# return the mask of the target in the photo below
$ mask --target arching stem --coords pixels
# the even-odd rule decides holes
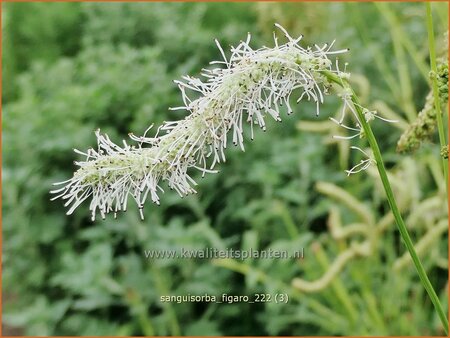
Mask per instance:
[[[417,254],[410,236],[402,217],[394,197],[393,191],[388,178],[386,170],[378,144],[369,123],[367,123],[358,98],[350,85],[335,74],[330,72],[323,72],[328,79],[351,92],[351,98],[368,142],[373,154],[382,183],[385,191],[390,208],[393,214],[399,231],[412,259],[420,279],[434,306],[442,323],[446,334],[448,335],[448,320],[443,308],[435,291]]]

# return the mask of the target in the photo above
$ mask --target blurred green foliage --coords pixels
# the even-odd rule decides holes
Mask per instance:
[[[259,133],[244,153],[232,148],[220,174],[201,179],[198,195],[182,199],[170,191],[163,195],[161,208],[147,207],[143,223],[133,211],[102,222],[91,223],[86,205],[67,217],[60,202],[49,202],[51,185],[72,175],[76,158],[71,148],[85,149],[95,144],[93,131],[99,127],[117,141],[131,131],[139,135],[151,124],[183,116],[166,108],[179,104],[180,98],[172,81],[186,74],[196,75],[212,59],[221,58],[212,40],[217,37],[225,47],[238,41],[249,31],[255,35],[253,45],[271,44],[272,24],[280,21],[293,35],[303,33],[307,44],[335,39],[338,47],[350,47],[351,51],[345,58],[364,103],[399,121],[396,125],[373,124],[379,137],[401,207],[427,269],[443,300],[447,299],[447,241],[442,223],[447,217],[444,181],[439,169],[439,147],[429,143],[411,157],[395,154],[395,145],[402,131],[413,121],[424,102],[428,87],[423,71],[428,69],[424,9],[421,3],[374,4],[308,3],[3,3],[3,319],[6,330],[35,335],[399,335],[444,334],[401,243],[376,175],[371,171],[347,178],[344,171],[359,160],[345,142],[335,143],[330,136],[339,132],[326,119],[339,111],[338,101],[330,98],[317,122],[313,106],[301,105],[293,116],[284,118],[284,124],[270,124],[268,133]],[[180,249],[224,248],[305,250],[304,260],[145,260],[144,250],[155,249]],[[160,303],[160,295],[213,294],[249,295],[257,293],[288,293],[289,304],[262,303],[256,304]],[[442,35],[448,28],[445,7],[435,9],[436,31]],[[326,281],[331,266],[346,254],[351,257]]]

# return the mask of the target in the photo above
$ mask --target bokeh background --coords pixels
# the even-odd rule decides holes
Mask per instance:
[[[395,150],[398,139],[423,106],[428,92],[428,49],[424,4],[418,3],[2,3],[3,61],[3,165],[3,334],[64,335],[418,335],[444,334],[401,242],[374,169],[348,178],[344,172],[362,158],[349,150],[349,142],[332,140],[332,135],[344,133],[327,119],[339,113],[340,101],[330,96],[317,119],[313,106],[302,104],[282,124],[270,123],[268,133],[257,133],[255,141],[246,145],[246,153],[231,148],[219,175],[209,175],[200,182],[199,194],[182,199],[168,190],[162,197],[162,206],[156,209],[150,202],[145,211],[145,221],[140,221],[137,210],[92,223],[86,204],[67,217],[61,201],[49,202],[52,183],[69,178],[75,167],[72,162],[78,158],[71,148],[86,149],[95,145],[94,129],[100,128],[118,142],[131,131],[139,136],[151,124],[183,117],[184,112],[167,110],[182,101],[173,80],[186,74],[197,75],[208,62],[221,57],[212,39],[218,38],[224,47],[236,43],[252,31],[254,47],[272,44],[273,22],[282,24],[294,35],[305,34],[304,44],[322,43],[337,39],[336,48],[350,47],[350,53],[341,57],[341,64],[348,62],[354,85],[364,104],[386,117],[399,119],[397,124],[373,123],[399,203],[432,283],[447,308],[448,269],[447,248],[447,214],[444,182],[439,166],[439,146],[431,140],[413,154],[398,154]],[[200,249],[207,247],[245,249],[305,249],[303,260],[191,260],[145,259],[144,250],[181,248]],[[160,295],[281,293],[290,295],[289,303],[227,304],[198,303],[161,304]],[[434,4],[434,22],[440,56],[446,53],[448,22],[446,4]],[[292,279],[302,278],[304,287],[292,288]],[[350,143],[365,148],[364,139]]]

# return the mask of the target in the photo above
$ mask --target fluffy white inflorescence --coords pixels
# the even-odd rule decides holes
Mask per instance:
[[[334,43],[304,48],[299,45],[302,36],[293,39],[281,26],[276,25],[286,35],[287,43],[279,45],[274,34],[275,47],[271,48],[265,47],[255,50],[250,47],[250,35],[236,47],[231,47],[231,55],[228,59],[218,41],[216,43],[224,60],[211,62],[222,67],[202,70],[203,80],[188,76],[183,77],[184,82],[175,81],[181,91],[184,106],[173,108],[186,110],[190,113],[182,120],[163,123],[154,137],[146,137],[147,131],[142,137],[130,136],[135,145],[128,145],[125,141],[123,146],[116,145],[108,137],[97,132],[98,150],[90,149],[86,152],[75,151],[87,157],[84,161],[75,163],[80,167],[71,179],[60,183],[63,187],[51,192],[57,195],[53,199],[62,197],[70,215],[84,201],[91,197],[90,209],[93,221],[98,211],[103,219],[108,212],[126,211],[129,195],[135,200],[143,218],[142,208],[149,194],[153,203],[160,204],[158,193],[163,191],[160,185],[161,181],[167,181],[168,186],[182,196],[197,192],[193,188],[196,184],[187,171],[192,167],[206,173],[213,172],[216,164],[225,161],[225,150],[229,139],[244,151],[243,122],[250,124],[250,139],[254,138],[254,125],[266,131],[266,116],[281,122],[280,106],[286,105],[288,114],[293,113],[290,96],[294,95],[297,103],[305,99],[316,103],[316,115],[331,84],[323,72],[332,72],[343,78],[349,75],[334,67],[329,56],[346,52],[348,49],[331,51]],[[201,97],[193,100],[189,97],[189,92],[199,92]]]

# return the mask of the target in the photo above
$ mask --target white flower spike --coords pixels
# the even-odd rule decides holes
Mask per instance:
[[[251,35],[231,49],[231,55],[228,59],[219,42],[215,40],[223,60],[211,62],[212,66],[218,63],[222,68],[202,69],[203,79],[187,76],[183,77],[183,81],[175,81],[181,92],[184,105],[173,109],[182,109],[191,113],[182,120],[165,122],[157,131],[155,137],[146,137],[148,130],[141,137],[130,134],[130,138],[137,144],[119,146],[111,141],[108,136],[97,131],[98,148],[79,153],[87,158],[83,161],[76,162],[79,168],[71,179],[55,184],[64,186],[51,192],[57,196],[51,199],[63,198],[70,215],[84,200],[91,199],[90,207],[93,221],[98,211],[103,219],[110,212],[126,211],[129,197],[134,198],[143,219],[143,207],[148,195],[154,203],[159,204],[159,193],[164,191],[159,184],[163,181],[182,196],[194,193],[196,183],[188,172],[191,167],[204,173],[215,173],[215,165],[226,160],[224,151],[230,137],[233,144],[244,150],[243,122],[250,124],[250,139],[254,138],[254,125],[266,131],[266,120],[267,116],[281,122],[280,106],[286,105],[288,114],[292,113],[291,96],[295,94],[297,103],[305,99],[316,103],[316,115],[331,84],[323,72],[332,72],[345,79],[349,75],[333,67],[329,56],[346,52],[348,49],[331,51],[334,43],[304,48],[298,45],[303,36],[292,38],[284,28],[276,24],[287,38],[287,43],[281,45],[274,36],[275,48],[264,47],[254,50],[249,46]],[[192,92],[200,92],[200,97],[194,100],[188,95]]]

